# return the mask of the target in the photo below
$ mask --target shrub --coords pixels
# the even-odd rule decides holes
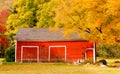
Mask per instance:
[[[5,54],[5,58],[7,62],[11,62],[15,61],[15,46],[10,46],[7,50],[6,48]]]
[[[120,51],[119,53],[120,49],[120,46],[116,45],[99,45],[97,48],[97,53],[99,57],[110,58],[119,58],[120,56]]]

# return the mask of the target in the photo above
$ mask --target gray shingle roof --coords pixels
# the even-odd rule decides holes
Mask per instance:
[[[55,32],[51,32],[48,28],[39,28],[41,29],[35,28],[23,28],[19,29],[15,37],[16,40],[21,41],[68,41],[79,40],[83,40],[83,39],[79,37],[77,33],[73,34],[68,35],[71,36],[69,38],[65,37],[64,36],[62,32],[62,29],[59,29],[59,30]]]

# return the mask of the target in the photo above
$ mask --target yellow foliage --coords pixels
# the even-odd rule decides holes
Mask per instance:
[[[62,23],[62,28],[64,28],[64,35],[65,35],[76,32],[76,31],[79,32],[79,35],[88,40],[90,40],[110,44],[120,44],[120,29],[119,31],[120,25],[120,7],[120,0],[58,0],[58,3],[54,6],[53,11],[55,11],[56,16],[55,17],[55,23],[56,21],[55,27],[59,27]]]

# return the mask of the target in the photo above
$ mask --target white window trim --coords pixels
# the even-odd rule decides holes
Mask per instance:
[[[64,45],[62,46],[49,46],[48,55],[48,61],[50,61],[50,49],[53,47],[64,47],[65,49],[64,48],[65,52],[64,50],[65,54],[64,52],[65,56],[64,55],[65,59],[65,63],[66,61],[66,46]]]
[[[95,52],[96,49],[95,48],[95,43],[93,44],[93,48],[86,48],[85,51],[85,59],[87,58],[86,54],[87,56],[86,51],[87,50],[93,50],[93,63],[97,62],[96,61],[96,57]]]
[[[26,47],[32,47],[30,48],[35,47],[37,48],[37,62],[39,62],[39,46],[21,46],[21,64],[23,61],[22,62],[23,58],[23,48]]]
[[[16,40],[15,47],[15,62],[17,62],[17,42]]]

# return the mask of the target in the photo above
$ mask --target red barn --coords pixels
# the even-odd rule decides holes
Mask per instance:
[[[64,37],[62,33],[62,29],[59,30],[55,32],[51,32],[49,29],[45,28],[40,29],[32,28],[20,28],[18,32],[15,37],[16,41],[15,58],[15,62],[20,62],[31,61],[35,61],[39,62],[44,61],[58,61],[71,62],[75,62],[79,60],[79,61],[84,60],[92,60],[95,64],[96,59],[95,52],[95,44],[86,40],[83,40],[77,33],[73,34],[70,34],[68,38]]]

